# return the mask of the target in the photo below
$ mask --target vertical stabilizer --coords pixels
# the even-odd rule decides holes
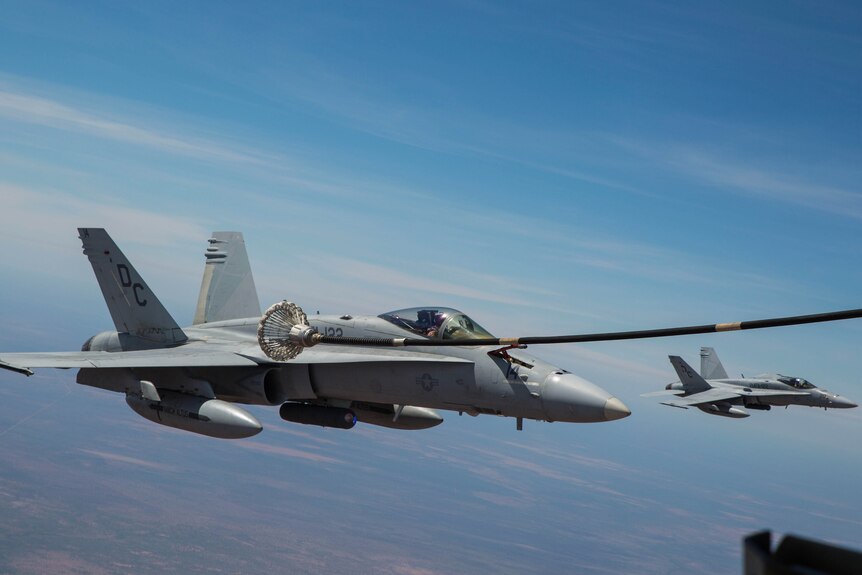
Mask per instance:
[[[701,368],[700,373],[703,378],[707,380],[716,379],[728,379],[728,375],[720,361],[714,349],[710,347],[701,347],[700,353],[701,357]]]
[[[214,232],[205,253],[206,263],[194,320],[195,325],[212,322],[260,316],[261,310],[242,234],[238,232]]]
[[[699,375],[679,356],[668,356],[679,377],[685,392],[688,395],[709,390],[713,387],[703,378]]]
[[[79,228],[79,237],[82,242],[84,253],[90,261],[117,331],[122,334],[126,333],[157,346],[168,346],[181,344],[186,341],[187,337],[132,265],[116,245],[105,230],[100,228]]]

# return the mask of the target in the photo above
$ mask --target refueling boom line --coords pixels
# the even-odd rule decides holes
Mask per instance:
[[[284,361],[294,358],[305,348],[320,344],[384,347],[420,346],[427,347],[468,346],[516,346],[540,344],[577,343],[655,338],[758,329],[862,318],[862,308],[807,315],[803,315],[747,321],[630,331],[552,336],[533,336],[513,338],[471,338],[445,339],[407,338],[375,338],[343,337],[319,334],[317,329],[308,325],[306,316],[299,307],[290,302],[282,301],[271,306],[264,314],[259,324],[258,339],[261,348],[267,356],[278,361]]]

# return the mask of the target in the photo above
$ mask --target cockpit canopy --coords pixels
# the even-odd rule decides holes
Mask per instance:
[[[439,307],[417,307],[385,313],[377,316],[401,328],[422,337],[434,339],[452,340],[474,338],[494,338],[491,334],[466,315],[455,309]]]
[[[776,377],[777,380],[785,384],[797,389],[813,389],[816,387],[805,379],[793,377],[785,376],[779,374]]]

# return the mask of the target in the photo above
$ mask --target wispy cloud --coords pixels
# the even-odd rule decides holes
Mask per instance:
[[[172,471],[174,467],[163,464],[119,454],[87,449],[79,449],[79,451],[86,454],[95,456],[107,461],[116,462],[126,464],[162,471]]]
[[[290,160],[261,150],[234,146],[227,137],[214,140],[197,137],[194,129],[165,127],[167,120],[150,112],[142,117],[156,118],[151,122],[128,115],[118,117],[109,110],[92,111],[64,99],[76,99],[61,92],[64,101],[9,88],[11,82],[0,79],[0,119],[79,133],[106,141],[115,141],[213,162],[267,168],[260,171],[268,180],[315,195],[342,196],[359,193],[365,198],[412,197],[417,202],[403,201],[405,210],[418,210],[418,199],[432,200],[443,209],[452,202],[413,190],[400,188],[389,182],[358,182],[347,176],[306,167],[301,170],[289,169]],[[742,272],[705,269],[702,261],[696,271],[673,263],[681,260],[679,253],[638,241],[626,242],[606,234],[604,238],[587,227],[569,228],[524,213],[512,214],[495,208],[472,209],[459,203],[459,213],[479,232],[463,240],[476,243],[473,249],[490,249],[488,239],[504,229],[531,242],[546,242],[551,246],[538,256],[547,261],[611,271],[631,276],[667,281],[703,283],[709,278],[721,277],[724,281],[769,286],[769,279]],[[74,198],[58,192],[38,192],[2,183],[4,195],[16,195],[23,198],[0,213],[0,223],[31,239],[41,242],[51,236],[37,233],[42,230],[68,228],[70,219],[77,225],[109,225],[114,221],[143,221],[148,225],[135,227],[156,232],[148,235],[148,242],[198,241],[209,232],[201,227],[201,217],[215,217],[203,207],[197,217],[156,216],[156,210],[126,208],[109,197]],[[563,311],[555,294],[541,291],[526,283],[516,284],[509,278],[449,267],[432,278],[416,276],[412,272],[377,267],[372,262],[352,263],[344,268],[350,277],[375,275],[392,287],[507,304],[537,306],[553,311]],[[295,198],[273,198],[252,194],[247,197],[264,209],[287,209],[292,213],[326,213],[317,199],[311,205]],[[580,173],[571,176],[612,187],[618,184]],[[466,280],[459,284],[433,279],[448,275]],[[483,286],[498,285],[493,293],[483,292]],[[572,171],[544,166],[540,169]],[[33,213],[41,214],[34,225]],[[26,209],[28,203],[40,211]],[[771,282],[778,286],[786,286],[785,282]],[[533,141],[538,139],[531,137],[518,140]],[[178,237],[179,230],[189,232]],[[30,165],[28,171],[40,166]]]
[[[792,171],[785,166],[756,166],[752,160],[730,157],[704,149],[702,145],[694,142],[646,142],[612,136],[608,136],[609,140],[615,142],[619,147],[656,162],[667,170],[702,184],[741,194],[782,202],[854,219],[862,219],[862,190],[814,182],[804,176],[787,175],[799,170],[795,164]]]
[[[348,198],[373,197],[377,192],[375,182],[367,182],[365,186],[355,178],[340,174],[330,167],[317,167],[294,146],[284,153],[284,143],[270,139],[261,144],[260,133],[254,138],[255,144],[249,144],[249,139],[237,126],[229,126],[220,121],[179,114],[169,111],[88,93],[80,94],[63,87],[32,86],[22,79],[0,75],[0,121],[10,126],[41,127],[64,133],[75,134],[90,141],[127,145],[133,152],[152,151],[163,154],[172,161],[181,158],[205,162],[209,169],[232,171],[249,182],[263,182],[270,191],[272,186],[306,194]],[[5,153],[2,159],[30,169],[64,170],[58,164]],[[183,188],[207,187],[211,190],[219,188],[222,184],[210,177],[187,179]],[[112,151],[111,162],[144,162],[146,171],[153,171],[151,165],[138,155],[125,157]],[[267,197],[249,192],[249,198],[264,203]],[[170,177],[169,171],[160,177]]]
[[[328,446],[338,445],[338,442],[323,436],[318,433],[302,431],[295,429],[296,426],[271,426],[266,429],[268,434],[273,433],[284,434],[300,438],[304,440]]]
[[[579,453],[571,449],[564,451],[559,449],[554,446],[539,444],[539,445],[521,443],[510,441],[502,441],[503,445],[529,453],[541,456],[543,458],[550,458],[575,464],[582,467],[588,467],[616,473],[620,472],[633,473],[636,471],[620,463],[606,459],[586,456]]]
[[[468,287],[463,284],[443,281],[430,276],[423,277],[381,265],[334,256],[324,257],[324,262],[315,257],[317,265],[321,265],[338,271],[341,276],[355,280],[384,285],[391,289],[401,289],[419,293],[445,295],[517,305],[527,305],[527,300],[519,298],[494,290],[486,290]],[[493,283],[499,285],[505,285],[509,280],[505,278],[497,278]],[[490,281],[487,276],[484,281]]]
[[[242,449],[245,449],[276,456],[283,457],[297,458],[317,463],[322,463],[339,464],[344,462],[334,458],[311,452],[282,446],[276,446],[258,442],[250,441],[243,441],[233,444]]]
[[[400,559],[389,565],[392,572],[398,575],[440,575],[446,571],[431,569],[423,567],[418,567],[414,565],[410,564],[409,560],[405,559]]]
[[[555,466],[546,460],[537,460],[530,457],[528,452],[524,457],[516,455],[509,449],[480,449],[467,445],[463,450],[465,456],[461,464],[469,471],[477,475],[491,479],[498,485],[505,485],[517,493],[529,494],[529,489],[526,489],[518,483],[504,479],[480,460],[486,457],[495,460],[495,465],[510,471],[524,472],[530,475],[571,485],[615,498],[619,502],[638,506],[643,505],[643,500],[610,487],[602,481],[589,478],[585,468],[597,469],[596,459],[587,458],[561,463],[557,461]],[[481,459],[475,454],[481,451]],[[489,473],[495,477],[488,477]]]
[[[694,177],[700,178],[714,185],[732,189],[744,193],[795,204],[808,208],[862,220],[862,192],[809,182],[802,179],[784,176],[771,171],[724,159],[701,152],[677,149],[667,161],[671,166]]]
[[[179,294],[193,294],[198,280],[197,272],[190,274],[186,253],[175,249],[177,245],[201,246],[210,233],[200,220],[159,210],[159,205],[136,207],[103,196],[77,197],[68,193],[49,189],[39,190],[0,181],[0,194],[4,199],[4,206],[0,213],[0,239],[15,247],[7,256],[5,263],[10,269],[25,270],[30,274],[62,277],[68,282],[92,282],[86,260],[81,254],[76,228],[89,226],[105,228],[152,286],[169,285]]]
[[[612,369],[617,375],[624,374],[627,378],[638,381],[659,379],[659,381],[664,380],[673,372],[669,365],[666,369],[656,369],[653,364],[647,364],[625,357],[633,355],[630,347],[643,345],[641,342],[628,342],[628,348],[620,348],[606,345],[605,349],[613,350],[616,355],[612,355],[598,351],[588,346],[577,345],[567,349],[566,353],[572,357],[575,365],[600,365]],[[642,357],[650,357],[649,351],[638,355]]]
[[[457,88],[436,78],[415,73],[404,79],[400,90],[380,90],[380,83],[366,77],[358,77],[353,69],[331,70],[327,63],[305,56],[294,63],[304,71],[285,80],[276,79],[265,89],[283,94],[285,99],[302,101],[306,106],[319,111],[333,121],[350,129],[406,146],[494,163],[519,166],[602,189],[647,196],[653,195],[643,189],[607,175],[595,168],[595,164],[607,157],[595,151],[600,139],[596,134],[557,129],[553,126],[535,126],[533,118],[509,118],[464,105],[459,101]],[[415,92],[423,95],[420,101],[402,94]]]
[[[243,201],[257,210],[286,210],[291,213],[308,213],[316,210],[331,216],[331,205],[323,206],[322,198],[337,198],[349,202],[389,206],[398,202],[408,206],[421,200],[432,201],[435,197],[433,191],[421,191],[395,181],[373,178],[338,167],[330,161],[321,166],[319,152],[309,150],[294,142],[258,131],[252,135],[246,133],[247,127],[231,125],[219,119],[199,117],[91,93],[79,93],[61,86],[39,84],[20,78],[0,74],[0,125],[19,126],[28,137],[26,141],[41,152],[46,148],[66,153],[85,149],[101,161],[108,161],[112,167],[120,166],[130,179],[138,172],[151,176],[157,174],[159,184],[172,189],[200,191],[229,201],[238,197],[237,182],[242,182]],[[53,175],[57,179],[73,182],[98,180],[96,172],[76,164],[73,169],[40,153],[28,154],[18,140],[8,140],[8,148],[16,152],[0,151],[0,162],[25,172]],[[107,152],[90,150],[90,146],[76,146],[65,140],[36,135],[31,129],[37,127],[79,136],[83,141],[123,145],[124,155],[109,147]],[[174,163],[189,159],[204,162],[207,171],[187,170],[173,170]],[[151,158],[146,152],[165,154],[155,170]],[[118,190],[111,195],[126,195],[125,191]],[[206,213],[208,208],[202,205],[198,211]]]
[[[192,218],[167,214],[155,207],[149,208],[136,208],[110,198],[97,195],[91,198],[77,197],[69,193],[55,190],[41,190],[0,181],[0,194],[4,199],[4,208],[0,213],[0,233],[28,245],[50,245],[60,241],[65,244],[78,226],[95,225],[102,227],[116,227],[118,237],[124,235],[124,230],[133,226],[138,232],[133,235],[135,242],[152,246],[169,246],[178,242],[193,241],[200,242],[210,233]]]
[[[56,129],[76,132],[104,139],[151,148],[165,152],[216,162],[226,161],[230,162],[262,164],[265,160],[250,153],[237,151],[202,139],[198,140],[167,134],[120,120],[111,120],[99,115],[49,99],[22,93],[13,92],[8,90],[0,90],[0,117],[7,121],[34,124]]]
[[[515,509],[528,509],[533,503],[533,501],[524,497],[520,494],[516,496],[510,495],[504,495],[496,492],[474,491],[473,496],[481,500],[491,504],[497,507],[507,507]]]

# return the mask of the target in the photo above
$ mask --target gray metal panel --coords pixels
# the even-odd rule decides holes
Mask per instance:
[[[306,350],[291,362],[277,362],[265,357],[256,340],[257,318],[237,315],[258,315],[257,297],[252,298],[253,309],[230,303],[235,294],[249,293],[251,275],[241,271],[232,283],[221,284],[224,265],[214,263],[203,283],[202,317],[209,322],[180,330],[103,229],[80,229],[81,237],[119,331],[101,333],[89,339],[81,352],[0,354],[0,368],[29,374],[29,367],[80,368],[77,382],[141,398],[144,385],[151,403],[172,393],[187,396],[203,404],[214,395],[227,401],[271,406],[289,398],[321,405],[345,407],[356,403],[403,406],[404,425],[415,429],[440,419],[426,408],[456,409],[473,414],[484,413],[550,420],[548,401],[561,408],[552,415],[556,421],[609,421],[609,407],[614,407],[615,419],[630,413],[620,402],[603,390],[556,367],[515,352],[502,354],[488,347],[451,347],[432,354],[433,349],[419,344],[411,350],[329,345]],[[356,338],[402,331],[375,317],[320,319],[321,327]],[[209,260],[216,261],[232,257],[214,244]],[[562,377],[568,378],[565,397],[552,393]],[[422,424],[409,422],[411,409],[422,416]],[[240,253],[240,263],[247,264],[244,247]],[[180,410],[194,412],[179,402]],[[150,337],[152,345],[139,341]],[[224,311],[208,313],[217,307]]]
[[[640,394],[641,397],[652,397],[671,396],[669,395],[677,396],[685,394],[684,390],[678,389],[673,389],[671,390],[663,390],[651,392]]]
[[[728,375],[720,361],[714,349],[710,347],[701,347],[700,353],[701,357],[701,369],[700,374],[705,380],[720,379],[728,379]]]
[[[733,390],[714,388],[685,397],[679,398],[675,400],[661,403],[667,405],[681,407],[685,407],[730,400],[737,399],[741,396]]]
[[[149,367],[226,366],[256,366],[260,363],[248,357],[227,351],[207,351],[198,349],[186,351],[179,349],[155,350],[120,352],[87,352],[19,353],[5,354],[0,358],[0,362],[22,367],[35,368]]]
[[[670,361],[675,369],[679,378],[684,388],[687,393],[698,392],[709,390],[712,386],[702,377],[698,374],[679,356],[669,356]]]
[[[79,236],[82,242],[83,250],[92,266],[117,331],[128,333],[140,338],[165,345],[173,345],[186,341],[186,336],[143,279],[103,228],[78,228]]]
[[[777,390],[761,389],[736,388],[738,389],[733,389],[738,395],[748,397],[770,397],[793,396],[810,396],[811,392],[803,391]]]
[[[328,364],[339,363],[355,363],[401,361],[441,363],[466,363],[473,364],[470,360],[452,356],[406,350],[394,350],[379,348],[367,348],[327,345],[304,350],[299,356],[289,361],[289,363],[310,364],[324,363]],[[255,348],[253,357],[260,357],[262,362],[266,357],[259,348]]]
[[[468,400],[465,390],[474,386],[475,371],[471,362],[424,362],[387,360],[382,362],[366,363],[359,365],[344,363],[316,363],[310,366],[311,383],[318,396],[330,398],[377,403],[393,403],[430,407],[438,406],[445,403],[462,403]]]
[[[196,342],[188,345],[169,349],[117,352],[92,351],[88,352],[35,352],[2,354],[0,363],[19,369],[24,368],[154,367],[197,367],[212,366],[217,367],[238,366],[279,365],[263,355],[259,348],[251,347],[238,351],[235,345],[229,348],[223,344],[210,344]],[[340,348],[310,349],[288,363],[301,364],[383,363],[393,361],[406,361],[432,364],[473,363],[463,359],[415,352],[383,350],[366,351],[361,349]],[[213,345],[215,349],[207,349],[207,345]]]
[[[214,232],[205,253],[206,263],[193,324],[198,324],[251,317],[262,315],[242,233],[237,232]]]

